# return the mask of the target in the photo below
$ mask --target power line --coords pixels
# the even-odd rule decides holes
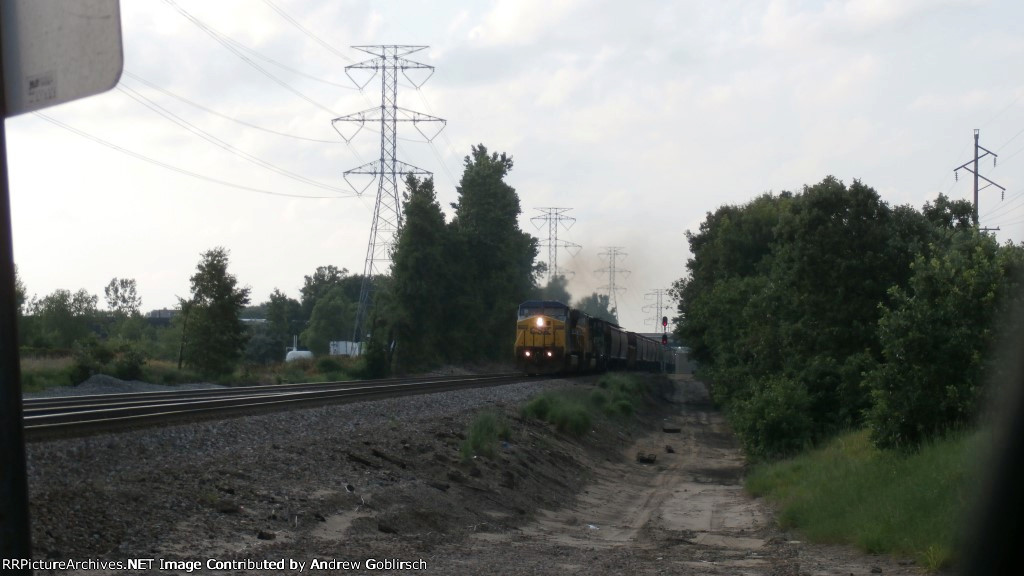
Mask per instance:
[[[354,61],[345,54],[335,48],[308,29],[276,5],[270,0],[264,0],[265,3],[287,21],[331,52],[348,62],[353,63]]]
[[[172,0],[164,0],[164,2],[171,6],[187,19],[231,52],[255,69],[277,84],[311,104],[333,115],[337,114],[325,106],[314,100],[277,77],[256,63],[236,49],[226,37],[208,26],[190,13],[179,6]]]
[[[238,184],[207,176],[160,161],[94,136],[40,112],[32,112],[37,116],[53,124],[87,139],[122,153],[163,168],[199,179],[229,187],[267,195],[296,198],[313,199],[337,199],[346,198],[352,196],[315,196],[281,193]]]
[[[202,105],[159,86],[129,71],[125,70],[122,74],[130,78],[164,94],[205,112],[213,115],[244,126],[265,132],[289,138],[318,143],[338,144],[337,139],[319,139],[281,132],[244,121],[219,112]]]
[[[122,84],[115,87],[120,91],[160,115],[212,144],[249,162],[300,182],[313,186],[337,192],[346,192],[343,189],[326,184],[321,183],[296,173],[287,170],[247,153],[224,141],[181,118],[137,92],[131,88]]]

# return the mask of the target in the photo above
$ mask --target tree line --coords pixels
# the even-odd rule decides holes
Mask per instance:
[[[540,293],[538,279],[547,268],[536,260],[538,240],[519,229],[520,202],[516,191],[505,180],[513,165],[512,157],[477,145],[465,159],[450,222],[436,200],[433,180],[408,176],[405,181],[404,220],[393,247],[391,274],[372,278],[373,307],[367,318],[369,339],[364,348],[371,373],[379,376],[393,369],[408,371],[449,363],[509,361],[513,344],[517,304]],[[250,292],[229,270],[229,250],[218,246],[203,253],[190,280],[190,297],[180,298],[172,319],[158,323],[143,317],[135,279],[114,278],[105,290],[108,310],[98,310],[98,297],[85,291],[58,290],[42,298],[26,298],[25,286],[18,282],[20,333],[23,354],[72,353],[90,359],[93,372],[127,357],[137,364],[151,358],[175,362],[209,376],[228,375],[240,365],[280,362],[296,334],[301,345],[318,355],[327,354],[330,341],[351,340],[363,277],[333,265],[320,266],[304,280],[297,300],[276,287],[265,301],[252,305]]]
[[[972,225],[972,204],[940,196],[920,209],[886,204],[875,190],[856,180],[849,187],[831,176],[796,193],[764,194],[743,205],[726,205],[707,215],[697,232],[686,233],[692,256],[686,264],[688,275],[673,284],[678,303],[677,333],[712,384],[713,399],[724,408],[749,453],[763,457],[791,453],[847,428],[867,426],[879,447],[912,447],[932,436],[973,423],[987,394],[986,382],[1000,366],[995,352],[999,335],[1010,328],[1011,310],[1020,303],[1024,245],[1001,244]]]

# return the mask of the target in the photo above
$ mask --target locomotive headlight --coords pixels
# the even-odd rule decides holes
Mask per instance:
[[[536,321],[537,326],[539,327],[543,327],[544,325],[544,321],[543,317],[538,317]]]

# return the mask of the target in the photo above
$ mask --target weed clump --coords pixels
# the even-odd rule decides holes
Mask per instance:
[[[484,456],[489,458],[494,456],[495,445],[499,439],[507,441],[511,434],[508,424],[501,418],[492,412],[484,412],[476,417],[470,425],[465,438],[460,448],[460,453],[463,461],[470,461],[474,455]]]

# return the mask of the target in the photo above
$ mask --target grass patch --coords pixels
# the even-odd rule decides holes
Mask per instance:
[[[492,412],[484,412],[476,417],[470,425],[465,438],[460,448],[460,453],[463,461],[470,461],[474,455],[493,457],[498,439],[509,440],[511,431],[506,421]]]
[[[49,388],[70,386],[75,384],[72,377],[74,369],[74,359],[69,356],[66,357],[29,357],[20,359],[22,387],[22,392],[37,392]]]
[[[978,456],[984,444],[985,433],[962,434],[931,442],[912,453],[878,451],[871,444],[867,430],[841,435],[823,447],[790,459],[758,466],[747,478],[746,487],[755,496],[764,496],[780,505],[779,522],[784,528],[796,528],[812,541],[853,544],[870,553],[892,553],[912,557],[927,570],[934,571],[950,565],[973,490],[977,484]]]
[[[521,410],[523,416],[533,418],[551,423],[561,432],[581,437],[589,430],[594,419],[600,417],[612,417],[631,416],[639,405],[647,391],[647,383],[642,377],[626,374],[610,373],[604,375],[599,379],[597,387],[589,390],[574,388],[545,392],[531,399]]]

